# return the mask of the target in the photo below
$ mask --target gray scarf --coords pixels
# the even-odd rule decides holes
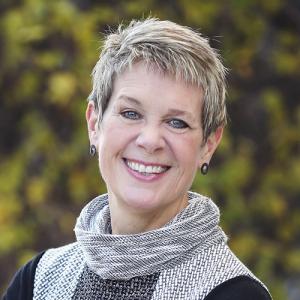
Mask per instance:
[[[125,280],[137,276],[141,276],[161,271],[175,266],[183,262],[192,256],[210,246],[226,240],[226,236],[219,226],[219,210],[215,204],[208,198],[195,193],[189,192],[189,202],[188,206],[171,220],[168,224],[161,228],[154,230],[138,234],[122,235],[116,235],[110,234],[110,214],[107,195],[99,196],[86,205],[79,216],[74,230],[80,247],[82,248],[87,265],[97,274],[104,279],[116,279]]]

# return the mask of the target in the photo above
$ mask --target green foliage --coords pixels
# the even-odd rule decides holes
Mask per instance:
[[[121,22],[150,14],[201,29],[204,35],[211,37],[211,44],[220,51],[226,65],[230,70],[228,78],[229,91],[228,97],[230,120],[221,145],[212,162],[209,174],[205,177],[198,174],[193,185],[194,190],[212,197],[220,207],[222,214],[222,225],[230,237],[229,244],[240,257],[270,288],[275,299],[287,299],[290,293],[287,287],[300,278],[299,228],[300,224],[300,159],[299,152],[300,130],[300,59],[299,20],[300,8],[296,1],[281,0],[265,1],[252,0],[208,1],[193,0],[161,1],[154,0],[112,1],[25,0],[21,1],[3,1],[0,5],[0,79],[1,95],[0,126],[1,137],[0,150],[0,259],[1,269],[0,280],[2,289],[16,269],[39,251],[64,244],[74,239],[72,230],[76,217],[83,205],[96,195],[105,192],[105,187],[98,173],[97,162],[88,157],[88,141],[84,114],[87,97],[91,88],[90,79],[91,70],[97,59],[101,42],[101,33]]]

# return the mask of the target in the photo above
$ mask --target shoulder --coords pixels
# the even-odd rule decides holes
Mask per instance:
[[[77,257],[81,258],[82,254],[81,250],[76,242],[64,246],[47,250],[44,254],[38,265],[38,269],[42,267],[61,266],[67,263],[68,263],[68,261],[72,260],[76,257]]]
[[[47,295],[48,299],[57,299],[59,293],[60,295],[60,299],[68,298],[69,293],[75,290],[77,282],[78,281],[85,264],[85,259],[82,251],[77,242],[58,248],[47,250],[38,263],[34,280],[34,287],[33,294],[36,299],[43,299],[44,295]],[[66,288],[66,282],[68,282],[68,288]]]
[[[271,298],[266,286],[249,270],[231,250],[227,245],[219,246],[209,252],[214,259],[210,260],[215,262],[212,263],[209,269],[211,272],[206,276],[210,283],[215,282],[209,286],[212,287],[204,300],[235,300],[239,299],[248,300],[252,299],[261,300],[270,300]]]
[[[194,284],[198,290],[202,291],[203,295],[207,297],[205,300],[230,300],[241,299],[246,300],[255,299],[260,300],[271,299],[267,289],[263,283],[247,268],[231,250],[226,243],[221,243],[205,249],[197,258],[197,264],[198,268],[194,270],[201,274],[197,277],[198,281]],[[246,291],[250,298],[245,298]],[[266,298],[257,296],[255,295],[265,295]],[[236,294],[236,298],[232,297]]]
[[[37,255],[31,260],[17,271],[10,283],[2,299],[5,300],[23,300],[32,299],[33,295],[34,280],[36,268],[40,260],[44,254],[44,252],[42,252]]]
[[[75,259],[79,262],[82,258],[81,251],[79,251],[77,243],[74,243],[61,247],[47,250],[40,253],[23,266],[16,272],[7,289],[3,296],[2,300],[23,300],[32,299],[33,297],[34,288],[39,279],[44,278],[43,275],[47,276],[52,270],[56,270],[57,274],[71,261]]]
[[[70,269],[76,268],[82,263],[83,259],[83,254],[80,248],[77,243],[73,243],[62,247],[50,249],[46,251],[40,260],[36,268],[35,281],[35,286],[41,282],[39,281],[47,281],[49,276],[53,277],[53,273],[58,275],[71,270]]]
[[[262,286],[260,282],[248,276],[242,275],[243,276],[238,276],[230,279],[215,287],[205,298],[205,300],[241,300],[239,299],[248,300],[254,300],[252,299],[261,300],[271,300],[271,297],[267,290]]]

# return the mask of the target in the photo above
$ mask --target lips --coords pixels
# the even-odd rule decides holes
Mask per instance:
[[[136,172],[138,172],[144,175],[144,176],[156,174],[160,174],[166,172],[170,167],[165,165],[153,163],[147,163],[139,161],[134,160],[124,159],[125,162],[128,168]]]

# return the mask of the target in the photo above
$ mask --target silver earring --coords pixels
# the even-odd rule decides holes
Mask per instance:
[[[200,169],[202,174],[205,175],[208,173],[209,167],[208,163],[203,163],[201,167],[201,169]]]
[[[97,152],[96,149],[95,145],[90,145],[90,149],[89,152],[91,156],[95,156],[96,152]]]

